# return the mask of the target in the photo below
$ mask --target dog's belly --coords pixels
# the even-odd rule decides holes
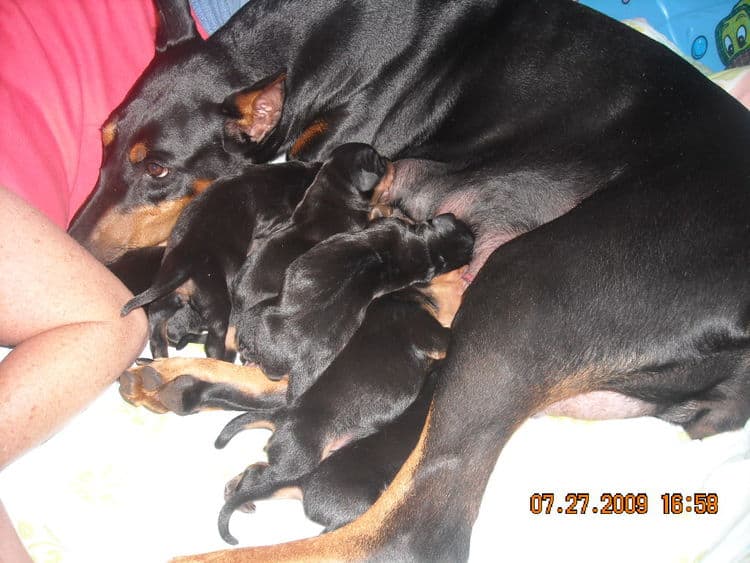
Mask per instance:
[[[611,391],[595,391],[566,399],[552,404],[538,414],[542,415],[565,416],[581,419],[596,420],[628,418],[656,414],[656,406],[648,402]]]
[[[404,159],[393,163],[393,178],[382,201],[393,203],[412,220],[423,221],[440,214],[451,213],[469,225],[475,236],[474,255],[464,276],[467,283],[471,282],[489,257],[498,247],[523,234],[568,212],[592,192],[593,188],[580,187],[600,185],[599,178],[593,177],[587,182],[552,174],[543,170],[508,171],[498,165],[498,170],[480,175],[465,170],[451,172],[449,165],[420,159]]]

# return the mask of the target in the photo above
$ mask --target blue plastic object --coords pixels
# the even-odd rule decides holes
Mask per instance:
[[[618,20],[641,18],[646,19],[651,26],[671,40],[686,56],[691,57],[715,71],[719,71],[725,68],[750,64],[750,46],[747,42],[747,32],[750,25],[750,0],[581,0],[581,2]]]

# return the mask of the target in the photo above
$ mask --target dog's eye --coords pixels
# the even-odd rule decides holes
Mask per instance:
[[[162,178],[166,177],[169,173],[169,169],[156,162],[150,161],[146,166],[146,171],[151,177],[156,178]]]

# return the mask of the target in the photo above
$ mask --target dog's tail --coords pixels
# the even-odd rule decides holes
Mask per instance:
[[[239,433],[246,429],[257,428],[264,428],[274,430],[274,416],[280,409],[279,407],[253,408],[236,417],[226,424],[215,441],[215,446],[218,450],[224,448],[231,439]]]
[[[243,511],[253,511],[255,507],[254,501],[272,497],[274,493],[286,487],[298,486],[297,480],[278,476],[275,471],[275,467],[262,462],[251,465],[241,474],[233,491],[225,494],[225,503],[220,512],[218,519],[218,529],[223,540],[232,545],[236,545],[238,540],[229,532],[229,523],[232,515],[239,507],[244,507]]]
[[[176,249],[166,256],[163,262],[156,279],[150,287],[133,298],[124,305],[121,310],[121,316],[125,316],[135,309],[145,306],[175,290],[190,278],[191,269],[189,260],[178,260]]]

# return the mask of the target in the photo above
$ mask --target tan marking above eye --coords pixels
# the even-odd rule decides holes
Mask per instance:
[[[206,178],[198,178],[193,181],[192,185],[194,193],[201,193],[207,189],[213,182],[213,180]]]
[[[129,153],[129,158],[130,162],[134,164],[141,162],[147,157],[148,151],[145,143],[139,142],[134,145],[131,149]]]
[[[117,122],[113,120],[107,123],[102,127],[101,132],[102,143],[104,147],[109,146],[114,140],[116,136],[117,128]]]
[[[315,121],[302,132],[296,140],[290,150],[290,154],[293,156],[297,156],[313,139],[325,133],[328,129],[328,123],[321,119]]]

